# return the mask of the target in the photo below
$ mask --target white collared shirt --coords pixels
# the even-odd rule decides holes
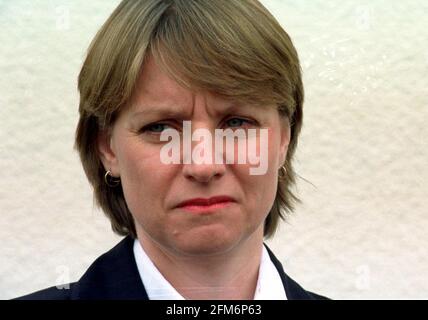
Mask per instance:
[[[138,270],[147,293],[150,300],[185,300],[185,298],[177,292],[175,288],[166,280],[148,256],[137,239],[135,239],[133,249],[134,255]],[[265,247],[263,245],[263,248],[257,284],[254,296],[254,300],[287,300],[286,294],[280,276]]]

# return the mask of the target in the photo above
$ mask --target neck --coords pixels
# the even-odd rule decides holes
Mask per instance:
[[[242,241],[230,250],[220,254],[205,256],[189,256],[177,254],[153,241],[143,232],[138,232],[138,239],[147,254],[160,272],[169,283],[186,299],[214,300],[218,299],[235,300],[243,299],[248,300],[253,300],[257,283],[263,243],[263,229],[255,231],[249,238]]]

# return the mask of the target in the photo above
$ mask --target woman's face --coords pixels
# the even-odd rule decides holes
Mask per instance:
[[[113,176],[120,176],[126,202],[135,220],[138,237],[177,254],[186,255],[210,255],[228,251],[250,239],[256,239],[262,241],[264,221],[273,205],[277,189],[278,170],[284,162],[289,143],[290,133],[288,121],[281,119],[276,109],[245,105],[236,105],[232,108],[233,103],[216,95],[204,92],[192,92],[180,86],[158,67],[151,57],[146,63],[138,83],[138,87],[133,99],[132,107],[122,112],[115,123],[110,138],[101,133],[99,141],[99,148],[105,168],[111,171]],[[265,157],[267,164],[267,172],[262,175],[251,175],[249,169],[257,166],[248,162],[227,164],[216,164],[214,160],[209,164],[165,164],[161,159],[161,150],[168,142],[160,140],[160,131],[167,129],[175,129],[181,132],[183,120],[191,120],[191,131],[201,128],[208,129],[214,135],[214,129],[259,129],[266,128],[268,139],[266,149],[260,146],[260,134],[255,135],[257,150],[267,150]],[[203,212],[177,207],[180,202],[196,198],[209,198],[220,195],[232,198],[232,202]],[[196,146],[200,142],[193,142],[192,147]]]

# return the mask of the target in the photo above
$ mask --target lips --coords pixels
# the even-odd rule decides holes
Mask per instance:
[[[236,201],[232,198],[228,196],[220,195],[222,196],[217,196],[209,198],[197,198],[186,200],[180,203],[177,207],[196,206],[210,206],[221,203],[233,202]]]

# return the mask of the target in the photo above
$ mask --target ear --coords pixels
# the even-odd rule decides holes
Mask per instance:
[[[117,159],[113,144],[113,140],[111,134],[108,130],[102,130],[98,133],[97,140],[97,146],[100,157],[106,171],[111,171],[111,174],[116,177],[120,176],[118,164],[118,159]]]
[[[286,159],[287,154],[291,136],[291,132],[290,123],[288,117],[284,119],[279,119],[281,120],[280,127],[280,143],[278,163],[278,169],[283,165]]]

